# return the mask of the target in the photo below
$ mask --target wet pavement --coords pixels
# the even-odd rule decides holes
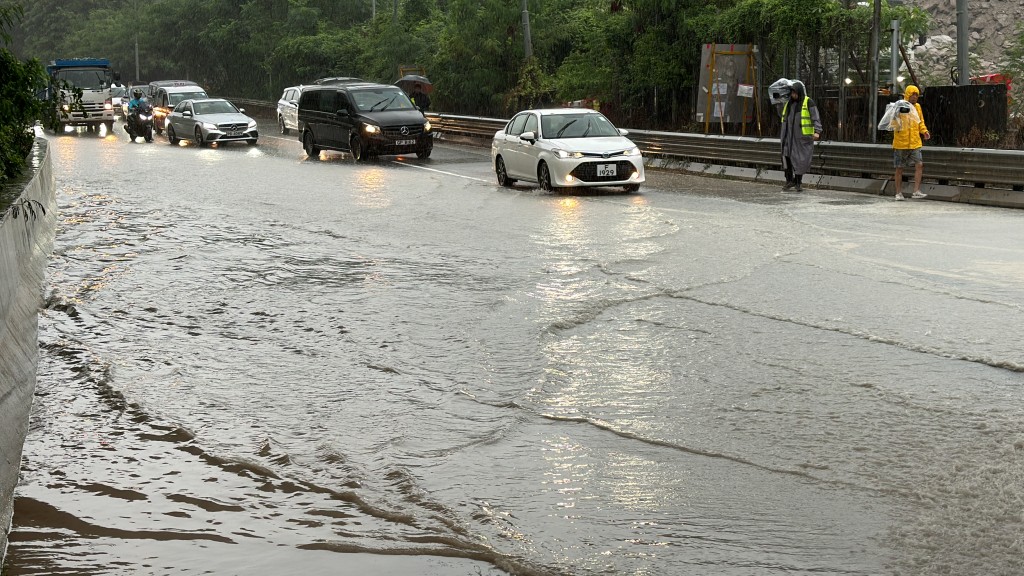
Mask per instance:
[[[62,217],[41,326],[40,378],[5,574],[717,574],[1018,574],[1024,571],[1024,418],[1024,327],[1024,212],[813,190],[791,195],[763,185],[652,172],[642,193],[547,194],[529,187],[502,189],[493,183],[487,149],[443,144],[430,160],[384,158],[362,165],[339,153],[308,160],[296,140],[265,133],[258,147],[132,144],[121,133],[51,135]]]

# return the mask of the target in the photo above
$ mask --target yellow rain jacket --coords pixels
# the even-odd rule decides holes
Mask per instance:
[[[915,103],[914,105],[920,122],[913,118],[912,113],[904,116],[910,120],[905,120],[903,129],[894,132],[893,148],[897,150],[912,150],[922,148],[923,144],[921,136],[928,132],[921,106]],[[911,85],[906,88],[904,98],[908,99],[914,94],[920,94],[920,90],[915,86]]]

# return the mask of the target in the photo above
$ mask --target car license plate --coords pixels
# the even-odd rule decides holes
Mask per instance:
[[[406,140],[398,140],[396,143],[397,146],[409,146],[414,145],[416,144],[416,140],[412,139],[408,139]]]
[[[617,166],[614,164],[597,164],[597,177],[613,177],[617,175]]]

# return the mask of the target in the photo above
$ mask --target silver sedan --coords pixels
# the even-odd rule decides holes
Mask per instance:
[[[198,99],[181,101],[168,117],[167,131],[168,139],[172,145],[177,145],[179,141],[191,139],[196,145],[203,147],[216,142],[244,141],[250,145],[256,145],[259,136],[256,121],[243,113],[245,109],[239,109],[227,100],[221,99]]]

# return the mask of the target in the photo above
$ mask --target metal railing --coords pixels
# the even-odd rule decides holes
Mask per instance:
[[[728,136],[639,130],[629,130],[629,136],[641,149],[646,156],[686,162],[765,169],[778,169],[780,164],[780,145],[778,139]],[[927,146],[925,150],[925,178],[943,184],[957,184],[978,187],[1011,188],[1018,191],[1024,190],[1024,151],[942,147]],[[870,178],[889,178],[893,172],[892,149],[886,145],[824,141],[816,144],[812,173]],[[436,113],[427,113],[428,117],[438,133],[485,141],[489,141],[508,121],[503,119]],[[275,103],[238,99],[232,99],[237,104],[272,111],[277,107]]]

